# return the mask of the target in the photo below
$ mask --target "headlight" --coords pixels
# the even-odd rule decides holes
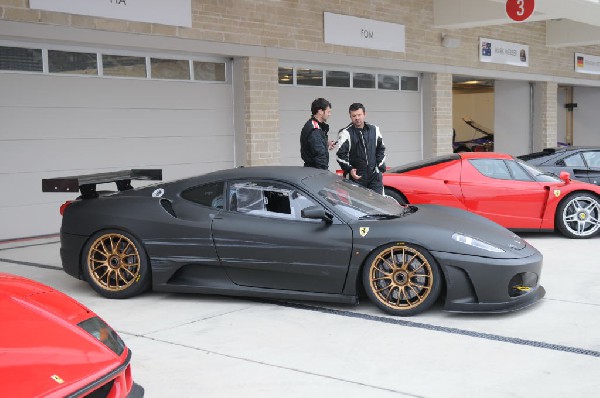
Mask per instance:
[[[94,317],[77,324],[83,329],[100,341],[118,355],[122,353],[125,348],[125,344],[114,330],[98,317]]]
[[[492,252],[504,252],[504,250],[493,245],[478,239],[459,233],[454,233],[451,238],[458,242],[481,249]]]

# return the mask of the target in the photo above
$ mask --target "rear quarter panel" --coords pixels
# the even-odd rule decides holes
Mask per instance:
[[[384,173],[383,178],[384,186],[389,189],[393,189],[403,194],[411,204],[435,204],[448,206],[465,209],[464,202],[464,198],[461,191],[460,185],[461,161],[455,161],[422,168],[399,174],[391,173]]]

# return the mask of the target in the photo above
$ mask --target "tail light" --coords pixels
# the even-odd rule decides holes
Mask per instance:
[[[72,201],[65,201],[60,207],[60,214],[61,216],[64,215],[64,212],[67,207],[72,203],[74,202]]]

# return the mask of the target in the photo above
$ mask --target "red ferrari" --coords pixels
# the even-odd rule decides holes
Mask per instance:
[[[528,164],[507,154],[466,152],[432,158],[390,169],[383,176],[385,193],[401,203],[412,204],[436,204],[460,208],[479,214],[492,220],[511,230],[520,231],[551,231],[556,229],[569,238],[590,238],[600,233],[600,187],[592,184],[575,181],[571,181],[568,173],[562,172],[559,177],[543,172]]]
[[[80,303],[50,287],[22,277],[0,273],[0,311],[2,322],[0,330],[0,383],[3,397],[102,397],[106,398],[133,397],[143,397],[144,389],[133,382],[130,366],[131,353],[116,332],[94,313]]]

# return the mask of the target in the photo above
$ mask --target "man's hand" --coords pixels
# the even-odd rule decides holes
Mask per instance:
[[[334,149],[337,143],[337,141],[329,140],[328,143],[328,149],[330,150]]]
[[[357,174],[357,170],[355,169],[351,169],[350,174],[352,178],[352,179],[357,180],[358,180],[362,177]]]

